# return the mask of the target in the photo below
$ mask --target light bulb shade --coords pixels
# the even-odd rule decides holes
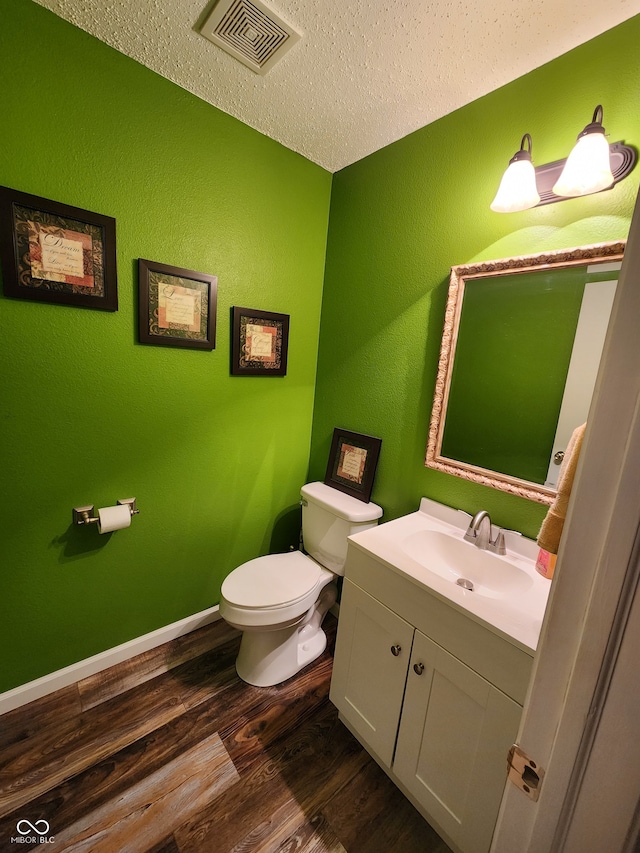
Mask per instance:
[[[565,197],[576,197],[597,192],[611,187],[615,181],[611,170],[609,146],[603,131],[593,131],[579,137],[567,160],[566,164],[557,182],[553,187],[554,194]]]
[[[504,213],[521,211],[534,207],[541,201],[536,185],[535,170],[530,158],[522,157],[511,161],[503,176],[495,197],[489,208],[495,212]]]
[[[603,115],[602,105],[598,105],[594,111],[592,122],[584,128],[569,156],[562,172],[552,190],[555,195],[562,197],[576,197],[593,193],[609,188],[615,183],[611,168],[609,145],[605,137],[605,131],[602,125]]]

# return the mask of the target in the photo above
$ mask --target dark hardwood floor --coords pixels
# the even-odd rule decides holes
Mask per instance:
[[[328,651],[297,676],[273,688],[254,688],[239,681],[234,666],[240,636],[222,620],[0,717],[0,853],[44,849],[36,832],[44,830],[48,851],[79,853],[396,853],[448,853],[448,848],[340,722],[328,698],[336,620],[330,615],[325,624],[330,640]]]

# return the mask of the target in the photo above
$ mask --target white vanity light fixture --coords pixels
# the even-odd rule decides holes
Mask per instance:
[[[602,124],[603,108],[599,104],[594,111],[592,122],[585,127],[569,157],[540,166],[534,167],[531,161],[531,138],[528,133],[523,136],[520,150],[510,161],[495,198],[490,207],[496,212],[515,212],[609,189],[629,175],[635,166],[637,159],[636,149],[621,142],[608,144]],[[530,177],[515,180],[514,174],[523,176],[534,171],[535,194],[531,186]],[[528,152],[525,146],[528,141]]]
[[[614,177],[611,170],[609,144],[605,137],[605,130],[602,124],[603,116],[603,106],[597,105],[592,120],[578,136],[577,141],[568,158],[560,177],[553,187],[553,191],[556,195],[564,197],[574,197],[594,193],[611,187],[614,183]]]
[[[520,148],[511,159],[503,176],[496,195],[490,206],[493,211],[502,213],[526,210],[537,205],[541,201],[536,184],[536,177],[531,155],[532,147],[531,137],[527,132],[522,138]]]

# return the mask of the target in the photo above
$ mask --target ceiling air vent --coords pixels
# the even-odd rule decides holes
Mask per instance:
[[[259,0],[220,0],[203,26],[201,31],[204,36],[258,74],[263,75],[298,41],[301,35]]]

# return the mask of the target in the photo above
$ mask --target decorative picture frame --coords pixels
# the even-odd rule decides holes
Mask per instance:
[[[118,309],[115,218],[110,217],[5,187],[0,187],[0,259],[2,270],[4,294],[9,297],[111,311]]]
[[[287,369],[288,346],[290,315],[233,306],[232,311],[232,336],[231,375],[276,376],[285,376]]]
[[[333,435],[324,482],[327,485],[365,502],[369,502],[381,447],[382,440],[371,436],[356,433],[335,427]]]
[[[139,342],[148,344],[208,350],[215,350],[217,299],[217,276],[139,258],[138,266],[139,276]]]

